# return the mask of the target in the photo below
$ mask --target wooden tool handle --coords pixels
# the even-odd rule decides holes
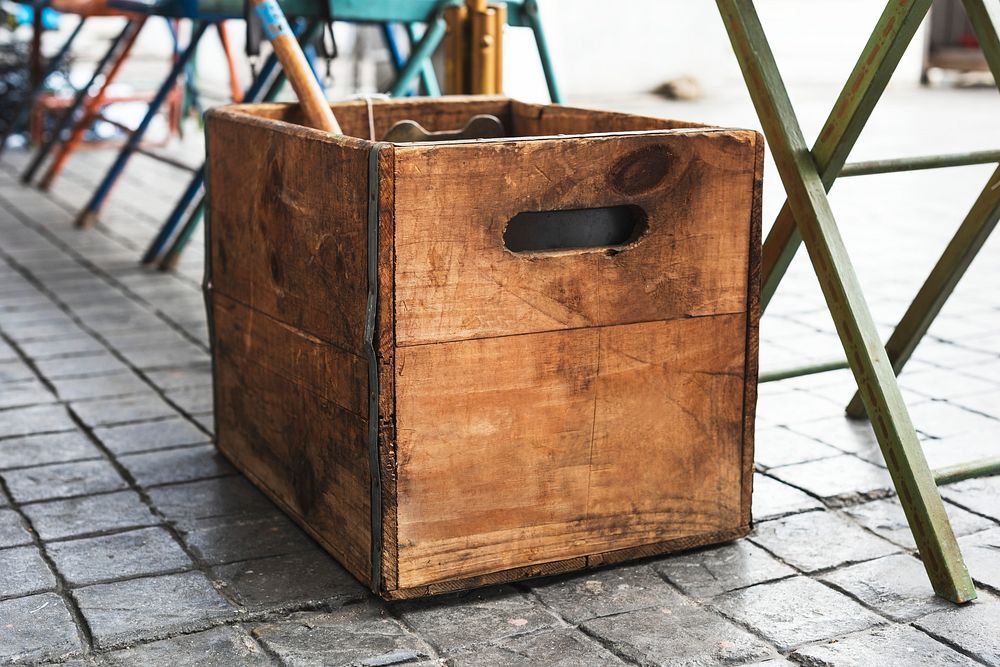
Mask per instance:
[[[307,122],[315,128],[336,134],[343,133],[309,65],[301,48],[296,40],[284,15],[276,0],[251,0],[255,10],[261,19],[265,35],[271,43],[277,57],[303,109]]]

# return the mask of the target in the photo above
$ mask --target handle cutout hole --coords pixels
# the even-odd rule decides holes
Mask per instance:
[[[639,239],[646,230],[646,214],[640,207],[631,205],[622,206],[530,212],[522,212],[510,219],[503,235],[504,243],[507,249],[515,253],[531,253],[569,251],[606,251],[613,254]]]

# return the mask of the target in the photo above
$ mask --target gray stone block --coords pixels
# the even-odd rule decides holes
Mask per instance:
[[[193,568],[194,564],[166,530],[159,528],[147,528],[100,537],[54,542],[47,545],[48,552],[59,571],[71,586],[80,586],[123,578],[162,573]]]
[[[533,584],[532,589],[544,604],[569,621],[575,623],[591,618],[631,611],[653,606],[678,597],[678,593],[647,565],[615,567]]]
[[[238,476],[226,477],[152,488],[149,495],[157,509],[173,522],[189,522],[199,519],[230,516],[259,517],[276,513],[277,509],[267,498],[242,477]]]
[[[0,411],[0,438],[31,435],[33,434],[75,430],[76,426],[65,407],[55,404],[18,408]]]
[[[595,637],[616,654],[634,663],[646,666],[695,667],[745,663],[776,655],[771,647],[717,614],[682,598],[659,607],[588,621],[580,625],[584,632]]]
[[[127,488],[127,484],[110,462],[102,459],[54,464],[36,467],[11,470],[1,473],[15,501],[22,503],[115,491]]]
[[[108,449],[117,454],[123,454],[162,449],[179,446],[201,444],[209,441],[209,436],[188,420],[180,417],[175,418],[96,429],[94,433]]]
[[[4,384],[0,385],[0,409],[38,405],[55,402],[57,397],[39,380],[33,379]]]
[[[73,402],[70,406],[79,419],[90,427],[105,426],[124,423],[147,421],[176,416],[177,412],[157,394],[150,392],[117,398]]]
[[[992,476],[967,480],[941,487],[941,492],[944,497],[958,505],[977,513],[991,518],[996,521],[1000,521],[1000,476]]]
[[[150,386],[134,373],[129,371],[106,375],[92,376],[80,378],[67,378],[51,380],[62,401],[74,401],[125,396],[135,394],[149,393]]]
[[[822,503],[799,490],[765,475],[754,474],[753,479],[752,512],[755,521],[763,521],[812,509],[823,508]]]
[[[121,456],[118,461],[128,469],[132,476],[140,486],[146,487],[199,480],[236,474],[236,470],[218,451],[212,444],[192,447]]]
[[[30,545],[9,548],[0,550],[0,598],[19,597],[52,590],[57,586],[55,577],[43,559],[36,546]]]
[[[885,469],[850,455],[844,455],[836,457],[778,468],[768,473],[778,479],[822,499],[827,505],[837,507],[885,497],[891,494],[894,488],[888,473]]]
[[[1000,665],[1000,600],[980,592],[980,598],[973,602],[923,617],[915,621],[914,625],[932,636],[951,645],[989,665]]]
[[[627,664],[592,639],[575,628],[534,633],[504,640],[492,646],[481,646],[449,657],[448,664],[454,667],[526,667],[543,665],[547,667],[609,667]]]
[[[960,538],[959,544],[967,566],[971,575],[976,582],[1000,591],[1000,527]]]
[[[160,667],[166,665],[173,667],[232,667],[237,665],[251,667],[276,664],[246,632],[237,627],[221,627],[153,642],[131,648],[111,652],[102,656],[102,664],[115,667]]]
[[[766,427],[757,429],[754,441],[754,459],[757,464],[766,468],[771,468],[794,464],[836,456],[843,453],[837,449],[811,438],[782,427]]]
[[[902,507],[896,497],[878,500],[842,509],[850,517],[869,530],[907,549],[916,550],[916,545]],[[969,512],[946,501],[945,508],[956,536],[961,536],[987,529],[995,524],[987,519]]]
[[[13,438],[0,441],[0,470],[17,467],[24,467],[81,460],[101,458],[101,452],[81,430]]]
[[[77,629],[63,600],[53,592],[27,597],[0,601],[0,657],[0,662],[17,663],[48,659],[57,660],[82,650],[82,646]]]
[[[129,372],[129,368],[125,364],[108,352],[97,354],[89,354],[85,356],[62,357],[38,361],[36,365],[40,372],[49,380],[64,378],[81,377]]]
[[[826,667],[853,667],[871,665],[882,667],[913,667],[917,665],[928,667],[954,667],[979,664],[919,631],[905,625],[896,625],[877,628],[826,642],[800,648],[790,656],[802,665],[814,665]]]
[[[922,562],[908,555],[898,554],[841,569],[824,575],[823,579],[859,600],[867,606],[898,622],[908,622],[927,614],[939,610],[951,604],[935,596]]]
[[[355,578],[324,552],[317,550],[306,552],[229,564],[213,568],[210,573],[215,584],[240,606],[252,611],[286,610],[313,604],[342,604],[363,599],[368,592]]]
[[[409,631],[387,613],[383,606],[376,603],[364,603],[346,607],[330,613],[298,613],[276,622],[256,625],[252,633],[285,664],[294,667],[312,665],[327,667],[345,667],[394,665],[428,660],[435,655],[432,647]]]
[[[790,576],[796,573],[794,569],[780,562],[759,547],[746,540],[694,552],[672,556],[653,564],[654,568],[685,593],[698,598],[712,597],[728,591]]]
[[[183,524],[178,527],[185,541],[201,560],[210,565],[216,565],[320,549],[315,542],[287,518],[279,514],[273,514],[268,519],[258,520],[252,518],[226,517],[199,520],[188,524]]]
[[[188,387],[207,386],[212,385],[211,365],[206,362],[186,367],[150,371],[146,374],[150,380],[164,391]]]
[[[712,605],[728,617],[749,628],[775,644],[783,652],[805,644],[827,639],[884,624],[885,620],[866,609],[852,599],[810,579],[801,576],[772,583],[767,583],[725,594],[712,600]]]
[[[152,525],[160,522],[135,493],[129,490],[114,493],[25,505],[23,510],[42,539],[46,541],[80,535],[94,534],[114,530]]]
[[[0,548],[4,548],[29,544],[32,542],[32,538],[20,515],[15,510],[9,509],[0,509]]]
[[[163,638],[170,634],[194,631],[235,615],[235,611],[199,571],[148,578],[143,578],[96,585],[76,589],[72,593],[91,630],[96,646],[103,648],[109,648],[143,639]]]
[[[537,603],[528,599],[510,587],[504,586],[426,601],[398,603],[393,611],[420,635],[440,650],[447,653],[545,629],[563,626],[557,618]]]
[[[899,548],[891,543],[868,532],[856,524],[835,512],[825,511],[800,514],[759,524],[750,537],[753,542],[763,547],[784,561],[803,571],[810,572],[827,569],[845,564],[869,560],[897,552]]]

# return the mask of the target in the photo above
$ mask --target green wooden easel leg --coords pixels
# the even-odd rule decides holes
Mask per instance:
[[[899,62],[931,5],[931,0],[904,0],[889,2],[811,150],[826,191],[832,187]],[[785,202],[762,247],[762,282],[761,309],[765,309],[796,253],[801,241],[790,206]]]
[[[895,373],[899,374],[960,280],[1000,220],[1000,167],[991,177],[886,343],[886,349]],[[1000,3],[987,0],[963,0],[982,50],[996,82],[1000,87]],[[848,415],[855,418],[864,418],[865,410],[860,395],[856,393],[846,408]]]
[[[787,193],[789,206],[819,280],[876,434],[932,586],[938,595],[959,604],[976,598],[975,588],[966,568],[932,474],[924,456],[892,370],[835,221],[817,165],[806,144],[752,0],[716,0]]]

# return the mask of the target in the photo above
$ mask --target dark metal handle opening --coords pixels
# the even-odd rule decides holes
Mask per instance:
[[[640,207],[631,205],[620,206],[519,213],[510,220],[503,234],[504,245],[513,253],[524,253],[569,250],[604,250],[614,253],[641,237],[646,228],[646,214]]]

